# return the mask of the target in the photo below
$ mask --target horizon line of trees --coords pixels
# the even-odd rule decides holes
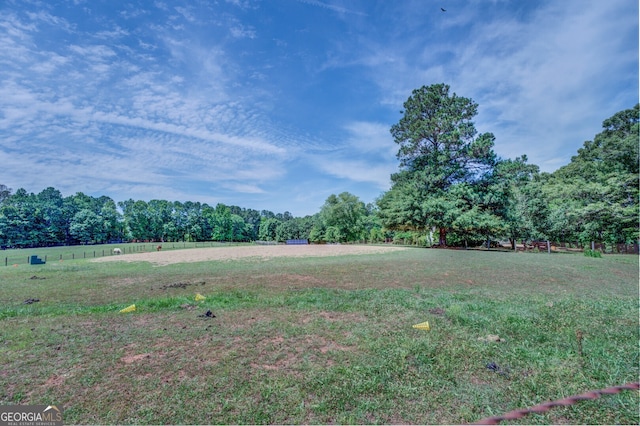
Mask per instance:
[[[146,241],[167,242],[188,241],[192,242],[207,241],[247,242],[252,241],[282,242],[291,239],[309,239],[314,242],[381,241],[386,237],[372,213],[373,205],[366,206],[354,195],[346,193],[330,196],[319,214],[295,218],[290,212],[276,213],[219,204],[214,207],[198,202],[172,202],[164,200],[136,201],[131,199],[117,203],[108,196],[93,197],[80,192],[64,198],[59,190],[49,187],[37,194],[29,193],[22,187],[13,194],[10,189],[0,183],[0,245],[5,248],[10,247],[18,248],[44,246],[88,244],[130,241]],[[351,223],[351,218],[357,218],[357,223]]]
[[[392,241],[418,245],[473,246],[492,241],[508,239],[514,248],[517,241],[548,240],[586,245],[591,242],[608,243],[639,243],[639,187],[640,103],[603,121],[603,130],[580,148],[569,164],[552,173],[540,173],[538,166],[528,163],[526,155],[511,159],[501,159],[493,151],[495,139],[492,133],[477,134],[472,120],[479,106],[470,99],[451,94],[447,85],[437,84],[416,89],[405,103],[402,119],[390,129],[398,146],[399,171],[391,176],[392,187],[371,204],[366,204],[349,192],[329,196],[318,213],[302,217],[219,204],[214,207],[198,202],[174,202],[163,200],[129,200],[117,202],[106,196],[92,197],[79,192],[66,198],[52,186],[35,195],[21,188],[15,192],[0,183],[0,244],[4,247],[26,247],[132,241],[285,241],[289,239],[308,239],[313,242],[375,242]]]

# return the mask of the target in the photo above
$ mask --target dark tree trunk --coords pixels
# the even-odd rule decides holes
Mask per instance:
[[[439,246],[444,247],[448,246],[447,245],[446,238],[447,229],[442,227],[440,228],[439,229]]]

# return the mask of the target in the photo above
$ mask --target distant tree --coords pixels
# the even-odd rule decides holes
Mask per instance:
[[[346,236],[342,233],[340,228],[336,226],[328,226],[324,234],[324,241],[331,243],[336,243],[341,242],[346,240]]]
[[[261,217],[260,213],[256,210],[252,209],[241,209],[239,216],[241,216],[247,226],[246,235],[246,239],[249,241],[254,241],[258,239],[259,230],[261,222]]]
[[[310,239],[310,233],[313,228],[319,214],[314,215],[309,215],[302,217],[295,218],[298,225],[299,234],[298,238],[303,239]]]
[[[140,200],[135,201],[132,199],[118,203],[123,212],[124,221],[127,229],[127,233],[130,238],[137,240],[148,240],[152,238],[152,228],[148,205],[146,201]]]
[[[95,213],[98,209],[98,201],[94,198],[81,192],[79,192],[69,198],[74,207],[76,213],[82,210],[89,210]]]
[[[267,210],[262,210],[260,213],[261,218],[267,219],[274,218],[275,218],[276,215],[272,212]]]
[[[185,239],[187,219],[187,203],[176,202],[173,203],[173,209],[171,215],[171,219],[170,223],[165,225],[165,231],[164,231],[168,241],[182,241]]]
[[[262,241],[277,241],[276,231],[278,226],[281,222],[275,218],[275,214],[274,217],[267,218],[263,216],[260,225],[259,230],[259,234],[258,238]]]
[[[3,245],[22,247],[35,243],[30,239],[33,234],[34,224],[32,220],[33,216],[33,210],[29,201],[31,197],[23,188],[19,188],[15,194],[7,198],[0,206],[0,243]]]
[[[331,240],[326,237],[327,241],[335,240],[337,237],[339,242],[347,242],[356,241],[361,238],[363,230],[363,217],[367,215],[366,205],[356,196],[347,192],[343,192],[337,196],[333,194],[328,197],[321,209],[318,218],[321,223],[320,227],[325,228],[326,232],[330,232]]]
[[[500,227],[503,235],[509,238],[513,250],[518,239],[534,239],[541,236],[535,229],[536,216],[544,215],[543,208],[535,198],[540,198],[528,187],[538,177],[539,171],[538,166],[526,163],[529,159],[524,155],[515,159],[499,160],[493,170],[479,185],[483,188],[481,206],[501,220]],[[532,210],[528,207],[533,203],[537,205]]]
[[[231,240],[239,242],[245,241],[249,241],[250,235],[252,231],[252,226],[248,224],[244,221],[243,217],[237,214],[231,214]]]
[[[39,219],[43,225],[41,241],[44,245],[51,245],[62,242],[66,240],[70,223],[70,219],[66,214],[64,206],[64,200],[61,193],[53,187],[49,187],[36,195],[35,201],[38,207]]]
[[[84,209],[75,214],[71,222],[70,229],[71,235],[77,240],[83,243],[98,242],[104,242],[106,239],[106,234],[103,220],[95,213],[89,209]]]
[[[317,243],[326,242],[325,238],[326,228],[325,224],[318,217],[314,222],[314,223],[309,233],[309,237],[308,237],[311,242]]]
[[[300,231],[296,220],[289,220],[285,221],[279,222],[276,228],[276,241],[282,242],[291,239],[296,239],[300,238]]]
[[[146,210],[147,225],[149,228],[147,234],[149,238],[158,241],[165,241],[167,238],[166,230],[168,230],[165,225],[171,222],[173,210],[173,204],[165,200],[159,200],[155,199],[149,201],[146,206],[147,212]]]
[[[45,213],[38,206],[37,196],[32,193],[28,193],[25,189],[21,188],[12,195],[7,198],[0,206],[0,237],[3,245],[7,245],[19,247],[39,246],[46,244],[46,226]]]
[[[0,206],[4,201],[4,200],[8,198],[11,195],[12,189],[3,184],[0,184]]]
[[[211,215],[207,215],[209,223],[212,229],[211,239],[218,241],[231,241],[231,212],[226,205],[219,203],[216,206]]]
[[[124,238],[124,226],[121,214],[118,212],[116,204],[110,197],[101,197],[103,204],[98,215],[101,217],[106,236],[105,241],[115,240],[119,240]]]
[[[184,204],[185,214],[185,222],[183,227],[185,234],[184,238],[190,241],[199,241],[210,240],[212,237],[215,212],[215,209],[206,204],[187,202]]]
[[[287,211],[283,212],[285,213],[277,213],[275,216],[275,218],[281,221],[287,221],[293,219],[293,217],[291,213]]]
[[[367,208],[367,215],[361,216],[358,227],[361,233],[358,239],[367,242],[380,242],[384,241],[384,234],[382,230],[382,225],[375,211],[371,211]]]

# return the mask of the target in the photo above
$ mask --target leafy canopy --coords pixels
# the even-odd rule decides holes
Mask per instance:
[[[495,164],[496,156],[492,150],[495,138],[490,132],[478,136],[472,119],[477,113],[477,104],[472,100],[449,93],[450,87],[445,84],[436,84],[416,89],[404,104],[403,116],[398,123],[391,127],[391,134],[400,148],[397,155],[402,169],[410,173],[426,172],[424,182],[430,190],[439,189],[443,190],[456,183],[473,180],[480,174],[487,171]]]
[[[496,221],[491,212],[485,212],[469,200],[480,197],[471,193],[481,188],[476,184],[488,176],[497,163],[497,157],[493,151],[495,137],[490,132],[478,135],[472,120],[477,113],[477,104],[470,99],[451,94],[447,84],[435,84],[416,89],[404,104],[403,115],[399,122],[391,127],[391,133],[399,148],[397,156],[400,161],[401,170],[391,176],[392,188],[378,200],[382,222],[388,229],[424,229],[435,227],[440,228],[440,244],[446,245],[446,232],[457,224],[460,229],[470,233],[473,223],[482,223],[483,232],[496,228]]]

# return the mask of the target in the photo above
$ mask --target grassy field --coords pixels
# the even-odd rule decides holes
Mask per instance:
[[[29,264],[30,258],[33,255],[39,256],[40,259],[48,262],[87,259],[113,255],[112,250],[117,247],[121,249],[123,253],[130,253],[151,252],[156,251],[157,246],[161,245],[163,250],[171,250],[191,248],[219,247],[243,245],[248,244],[236,243],[204,242],[166,242],[162,243],[131,243],[65,246],[46,248],[41,247],[20,249],[9,249],[0,251],[0,266],[9,266],[25,264]]]
[[[66,424],[255,424],[278,423],[454,424],[477,421],[485,417],[596,389],[639,380],[638,257],[608,255],[600,259],[568,254],[526,254],[425,249],[412,249],[394,253],[332,257],[253,259],[154,266],[147,263],[94,263],[84,259],[0,268],[0,404],[62,404]],[[639,392],[629,391],[522,419],[520,424],[639,424]],[[412,325],[429,320],[431,331],[415,330]],[[137,311],[122,315],[119,310],[136,303]],[[488,335],[499,335],[502,342],[483,341]],[[207,297],[203,302],[194,302],[196,292]],[[202,316],[209,309],[216,318]]]

